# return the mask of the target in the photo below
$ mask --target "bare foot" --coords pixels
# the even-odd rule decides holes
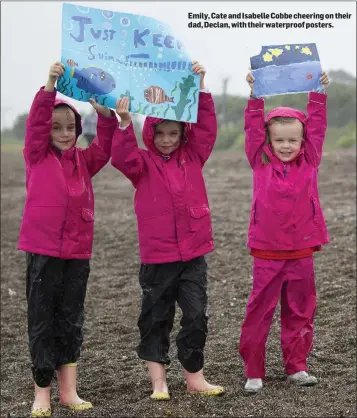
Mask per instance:
[[[51,389],[52,388],[48,387],[43,388],[39,387],[35,384],[35,399],[33,404],[32,409],[36,410],[39,409],[46,410],[50,409],[51,405],[50,404],[50,393]]]
[[[166,380],[158,379],[152,382],[153,389],[153,392],[168,393],[168,389],[167,385]]]
[[[86,405],[87,409],[91,404],[83,400],[78,396],[77,391],[77,367],[73,366],[62,365],[57,372],[57,379],[59,388],[60,396],[60,403],[64,405],[71,406]]]
[[[80,405],[86,402],[80,398],[79,397],[77,393],[75,392],[76,393],[71,393],[61,394],[60,399],[60,403],[64,405],[74,405],[72,406]]]
[[[188,371],[184,370],[184,372],[186,379],[187,390],[190,392],[205,392],[212,391],[212,392],[216,390],[223,394],[224,389],[221,386],[213,385],[207,382],[204,377],[203,374],[203,369],[201,369],[201,370],[195,373],[189,373]]]
[[[149,374],[151,379],[152,385],[153,393],[168,393],[168,389],[166,381],[166,372],[164,364],[148,361],[147,360],[147,365],[149,370]]]

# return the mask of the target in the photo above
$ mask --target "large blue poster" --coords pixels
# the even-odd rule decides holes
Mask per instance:
[[[67,96],[80,101],[88,101],[91,97],[106,106],[114,108],[118,98],[125,96],[130,97],[130,112],[181,121],[196,122],[197,116],[199,85],[199,76],[192,73],[191,60],[180,41],[174,37],[169,26],[152,18],[143,16],[91,8],[64,3],[62,14],[62,41],[61,60],[65,65],[65,75],[58,80],[57,89]]]
[[[281,94],[306,92],[321,89],[322,87],[319,80],[322,74],[321,64],[316,46],[313,42],[309,44],[291,44],[263,46],[259,55],[250,58],[252,73],[255,79],[254,84],[254,91],[256,95],[261,97]]]

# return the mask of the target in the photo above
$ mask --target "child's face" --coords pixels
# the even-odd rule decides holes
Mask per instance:
[[[180,123],[172,121],[174,122],[167,122],[158,124],[155,128],[154,144],[159,151],[164,154],[170,154],[178,148],[180,144],[182,133],[182,127]]]
[[[269,135],[272,146],[274,153],[281,161],[286,162],[292,161],[298,154],[301,148],[303,137],[303,124],[299,120],[295,119],[292,123],[272,123],[269,127]]]
[[[67,107],[60,107],[54,109],[52,117],[52,123],[51,136],[52,144],[60,150],[65,151],[71,148],[75,142],[76,138],[75,116],[73,111]]]

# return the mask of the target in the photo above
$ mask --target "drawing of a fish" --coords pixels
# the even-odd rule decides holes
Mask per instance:
[[[68,65],[72,67],[78,66],[78,62],[77,64],[73,59],[68,59],[67,62]]]
[[[308,79],[312,79],[313,75],[312,77],[312,74],[309,74],[305,77]]]
[[[151,86],[145,90],[144,91],[144,96],[146,100],[150,103],[156,104],[160,104],[166,102],[174,102],[174,98],[173,97],[169,98],[161,87],[155,86]]]
[[[116,86],[114,78],[108,73],[100,68],[96,67],[89,67],[84,69],[78,70],[77,68],[73,68],[70,77],[77,79],[77,87],[89,93],[94,94],[100,95],[107,94],[114,90]]]

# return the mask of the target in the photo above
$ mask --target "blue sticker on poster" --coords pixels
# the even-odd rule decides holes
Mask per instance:
[[[172,35],[172,31],[169,26],[150,17],[91,8],[64,3],[62,13],[62,40],[61,59],[65,66],[65,75],[58,80],[57,87],[59,92],[77,100],[87,102],[92,97],[99,103],[114,109],[118,98],[126,96],[130,97],[130,112],[181,121],[197,122],[199,83],[199,76],[192,73],[192,62],[180,41]]]
[[[260,97],[291,93],[299,93],[311,91],[317,91],[323,87],[319,80],[322,74],[321,64],[316,46],[313,42],[308,44],[288,44],[263,46],[259,55],[250,58],[252,73],[255,79],[254,84],[254,91],[256,95]]]

